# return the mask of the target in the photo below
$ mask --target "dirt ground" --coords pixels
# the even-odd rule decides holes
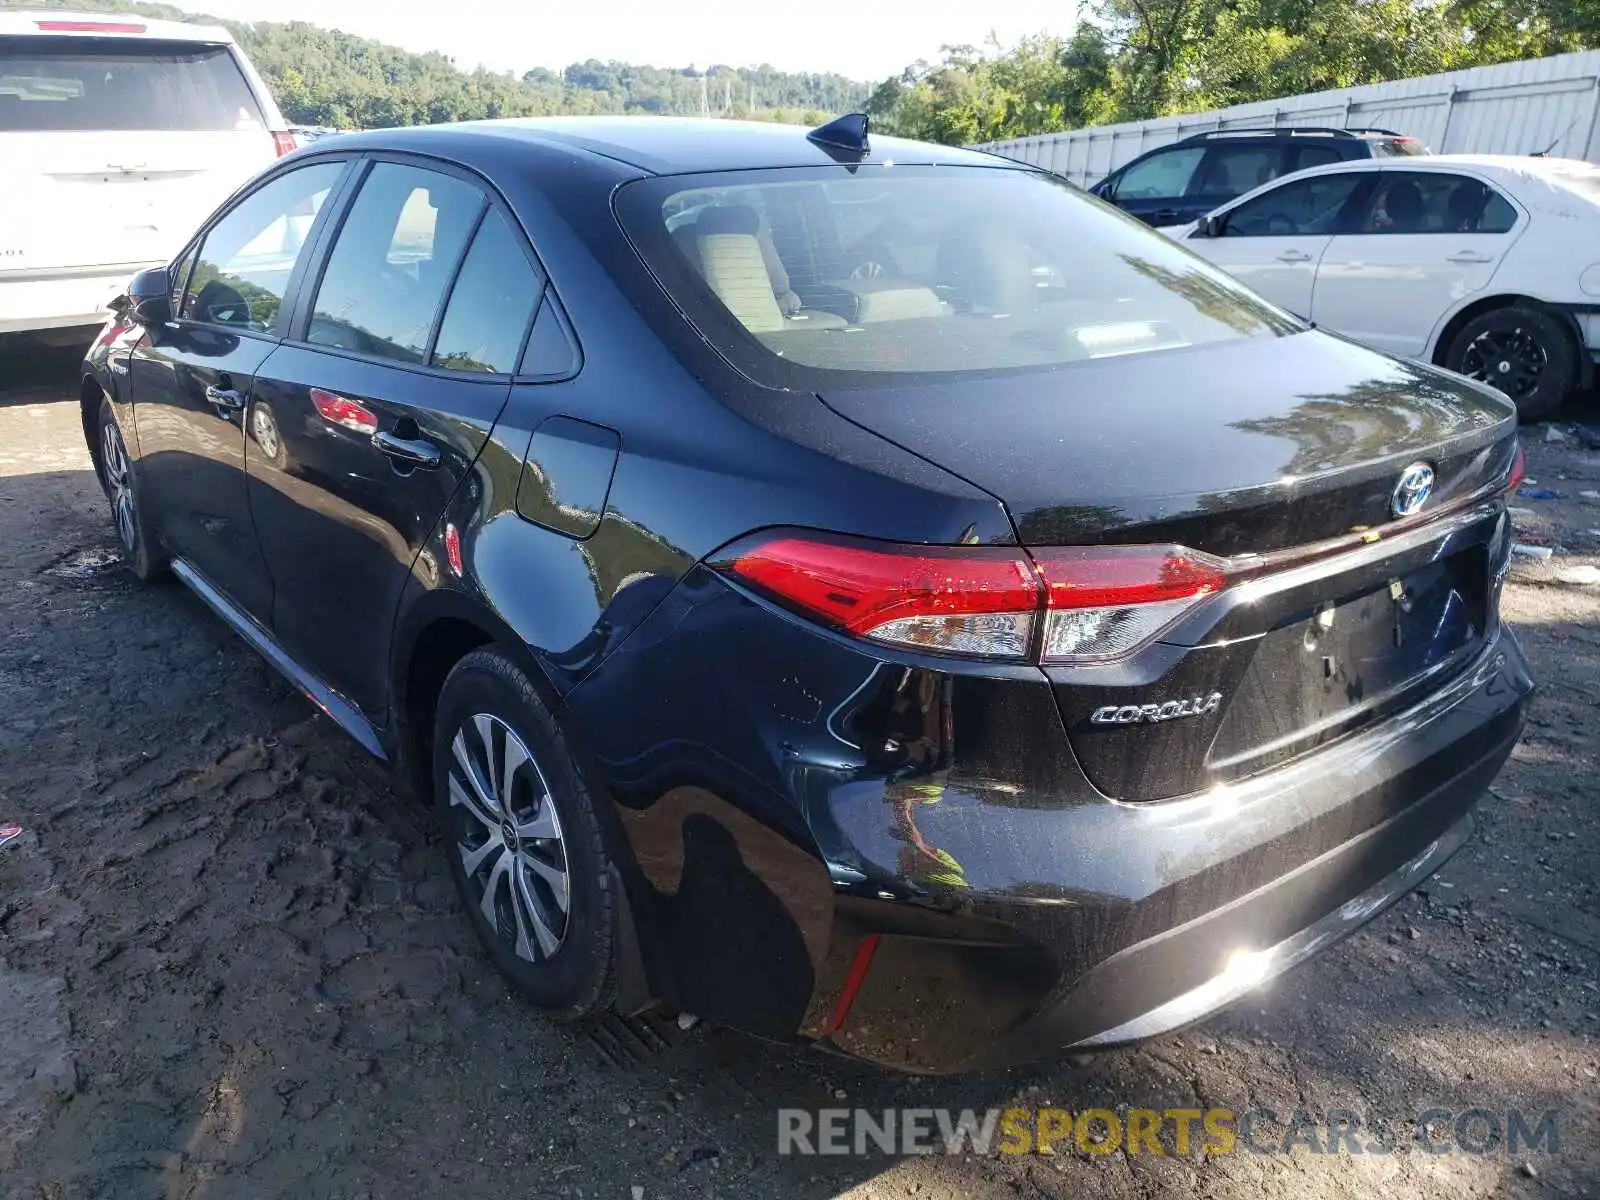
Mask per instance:
[[[1482,807],[1479,836],[1442,873],[1363,933],[1199,1029],[1089,1063],[950,1080],[904,1079],[701,1027],[665,1053],[612,1064],[602,1033],[558,1029],[505,993],[459,917],[429,818],[180,586],[142,587],[114,560],[114,532],[81,443],[70,355],[0,381],[0,821],[25,828],[0,854],[0,1197],[146,1198],[345,1197],[1017,1197],[1600,1196],[1600,721],[1600,586],[1559,581],[1567,567],[1600,563],[1600,436],[1579,424],[1527,430],[1531,482],[1518,519],[1528,541],[1553,549],[1549,562],[1520,558],[1505,603],[1543,687],[1525,738]],[[1559,1145],[1510,1153],[1276,1154],[1088,1155],[1066,1142],[1052,1156],[779,1157],[776,1108],[1013,1105],[1349,1110],[1407,1129],[1427,1108],[1558,1111]]]

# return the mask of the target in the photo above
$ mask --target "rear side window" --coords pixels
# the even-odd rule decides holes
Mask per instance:
[[[230,49],[225,46],[109,38],[0,37],[0,131],[182,131],[265,130],[264,117]]]
[[[1126,170],[1116,185],[1115,194],[1118,200],[1175,198],[1185,195],[1192,177],[1205,154],[1204,147],[1191,147],[1161,152],[1131,166]]]
[[[206,233],[188,283],[181,311],[183,319],[262,332],[273,331],[289,283],[317,215],[346,165],[340,162],[314,164],[289,172],[252,192],[231,209]]]
[[[1326,146],[1301,146],[1296,149],[1295,170],[1304,170],[1316,166],[1331,165],[1342,161],[1342,156],[1335,150]]]
[[[478,189],[452,176],[409,166],[381,162],[372,167],[342,225],[326,264],[306,337],[308,342],[411,363],[422,363],[448,285],[486,201]]]
[[[755,378],[781,386],[812,389],[932,375],[989,374],[1287,333],[1301,328],[1171,240],[1043,172],[1005,169],[864,164],[858,167],[800,169],[652,179],[624,185],[617,202],[624,225],[655,273],[707,340]]]
[[[1274,180],[1280,174],[1285,151],[1279,144],[1262,145],[1221,145],[1210,148],[1191,186],[1191,194],[1232,198],[1245,193]]]
[[[541,297],[544,284],[523,251],[520,242],[498,210],[492,208],[484,215],[450,295],[432,358],[433,365],[448,369],[513,374],[530,322]]]
[[[1517,210],[1493,188],[1475,178],[1439,172],[1385,173],[1357,231],[1364,234],[1506,233],[1516,224]]]

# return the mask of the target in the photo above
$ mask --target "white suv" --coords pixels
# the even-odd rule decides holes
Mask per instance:
[[[125,16],[34,9],[0,12],[0,294],[0,334],[41,331],[47,340],[82,339],[57,332],[102,323],[106,307],[136,271],[167,261],[197,224],[242,183],[296,145],[264,83],[225,29]]]

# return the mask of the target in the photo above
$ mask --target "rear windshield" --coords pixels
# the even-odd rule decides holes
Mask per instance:
[[[1079,361],[1283,334],[1302,327],[1169,239],[1048,174],[999,168],[904,167],[886,164],[855,168],[815,168],[653,179],[627,185],[618,196],[618,214],[644,257],[702,334],[746,373],[776,386],[818,387],[829,374],[847,374],[841,384],[904,383],[904,376],[978,374],[1057,367]]]
[[[139,130],[181,131],[264,130],[264,118],[231,52],[224,46],[126,39],[15,37],[0,39],[0,131],[84,131]]]

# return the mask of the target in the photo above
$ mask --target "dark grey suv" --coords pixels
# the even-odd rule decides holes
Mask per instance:
[[[1361,128],[1286,127],[1208,131],[1150,151],[1111,173],[1090,191],[1153,226],[1182,225],[1199,218],[1224,203],[1290,172],[1355,159],[1426,154],[1429,148],[1418,140],[1389,130]]]

